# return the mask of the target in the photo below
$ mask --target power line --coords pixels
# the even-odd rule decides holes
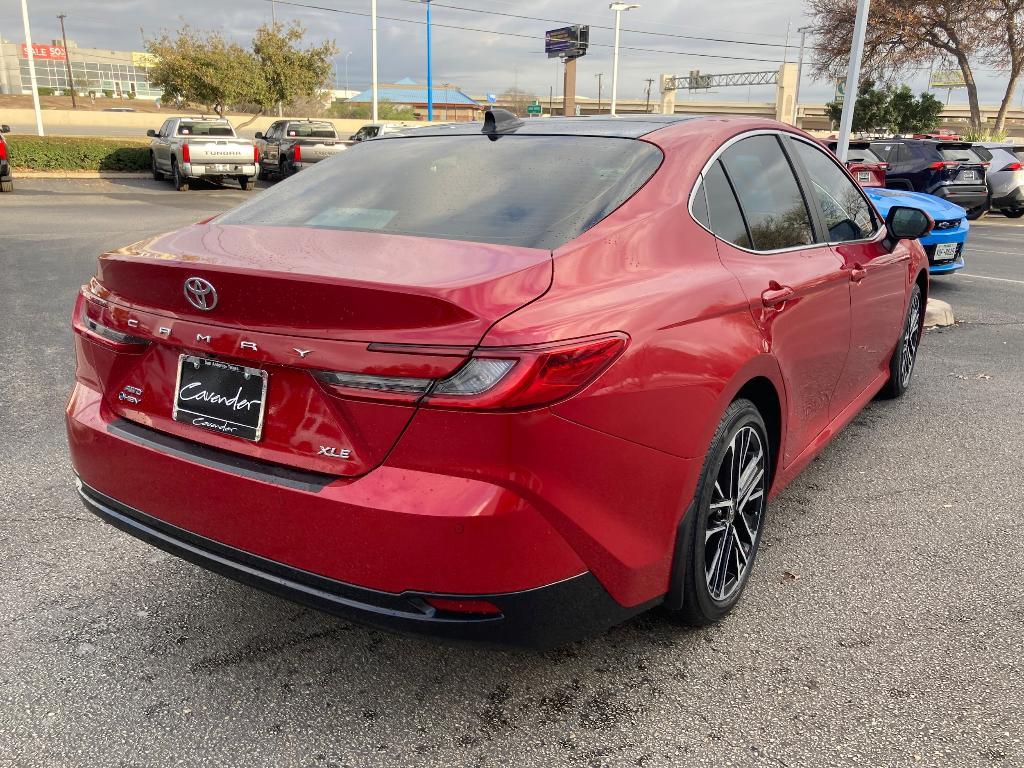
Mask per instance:
[[[673,50],[654,49],[630,46],[620,46],[620,50],[628,50],[638,52],[728,60],[761,62],[781,65],[783,59],[773,59],[692,52]],[[537,41],[537,35],[502,31],[433,22],[433,27],[519,38]],[[368,13],[329,7],[299,2],[295,0],[273,0],[281,5],[341,14],[369,17]],[[426,21],[378,15],[378,19],[421,25],[425,25]],[[612,44],[592,43],[591,47],[613,48]]]

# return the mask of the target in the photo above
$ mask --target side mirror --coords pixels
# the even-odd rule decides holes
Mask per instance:
[[[898,241],[905,239],[917,239],[926,235],[932,231],[934,222],[929,215],[920,209],[903,206],[893,206],[888,212],[885,222],[887,233],[885,243],[889,250],[893,249]]]
[[[264,138],[264,134],[261,132],[257,131],[255,134],[255,138],[256,140],[260,140]]]
[[[5,124],[0,124],[0,133],[7,133],[11,132],[11,129],[9,125]]]
[[[146,133],[147,137],[155,137],[158,135],[156,130],[152,129],[148,129]]]

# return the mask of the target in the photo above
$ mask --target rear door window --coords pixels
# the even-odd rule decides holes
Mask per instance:
[[[651,143],[630,139],[599,137],[506,135],[495,141],[482,134],[391,138],[365,142],[316,165],[220,218],[223,223],[357,230],[553,249],[581,234],[615,210],[643,185],[658,168],[664,155]]]
[[[722,168],[720,162],[716,161],[704,176],[703,185],[706,200],[709,228],[720,239],[746,249],[752,248],[746,224],[731,185]]]
[[[776,135],[759,135],[743,139],[729,147],[722,155],[721,160],[735,191],[745,218],[754,249],[761,251],[770,251],[813,244],[814,236],[810,214],[795,176]]]

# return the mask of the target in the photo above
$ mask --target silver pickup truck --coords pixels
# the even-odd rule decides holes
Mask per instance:
[[[235,178],[244,191],[254,184],[257,173],[258,151],[252,141],[238,137],[227,119],[200,117],[173,117],[165,121],[160,129],[147,131],[147,136],[152,138],[150,149],[153,178],[157,180],[169,177],[174,187],[181,191],[188,190],[189,178],[202,178],[220,183],[226,178]]]
[[[344,151],[346,146],[331,122],[320,120],[282,120],[273,123],[265,134],[257,132],[255,136],[260,155],[259,179],[266,180],[272,175],[288,176],[309,165]]]

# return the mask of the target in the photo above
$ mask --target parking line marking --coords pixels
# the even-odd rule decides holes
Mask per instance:
[[[978,275],[971,273],[961,273],[963,277],[970,278],[984,279],[989,280],[1005,282],[1024,285],[1024,280],[1019,280],[987,276]]]
[[[983,249],[971,249],[970,253],[979,253],[987,255],[997,255],[1020,256],[1024,253],[1020,251],[1014,252],[997,251],[981,248]]]

